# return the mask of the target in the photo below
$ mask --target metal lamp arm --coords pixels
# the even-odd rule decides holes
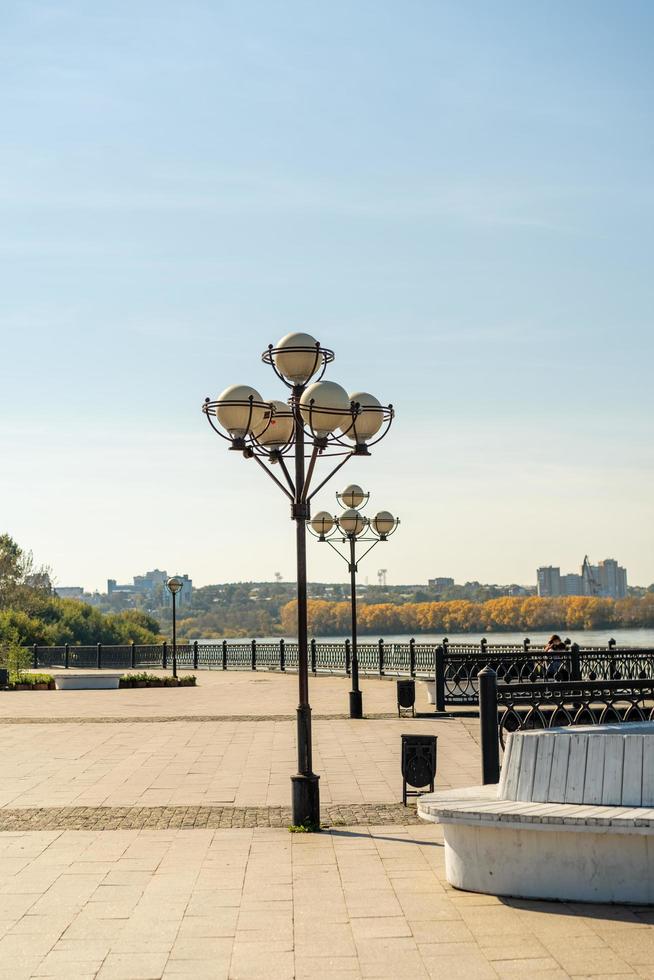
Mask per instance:
[[[342,558],[349,566],[350,562],[349,558],[342,554],[336,546],[329,540],[326,537],[325,540],[340,558]]]
[[[289,472],[283,457],[280,453],[277,457],[277,461],[280,466],[289,486],[293,499],[295,498],[295,486]]]
[[[309,502],[325,485],[350,458],[353,452],[349,452],[339,463],[311,493],[307,498]]]
[[[357,563],[367,556],[380,541],[382,539],[378,539],[373,542],[373,544],[357,559]]]
[[[270,471],[262,461],[258,455],[252,454],[252,458],[254,458],[258,464],[266,474],[282,491],[293,504],[294,502],[294,497],[279,479],[272,473]]]

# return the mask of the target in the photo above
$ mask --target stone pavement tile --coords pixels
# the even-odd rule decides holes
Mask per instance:
[[[101,939],[113,940],[117,938],[124,929],[128,918],[103,918],[88,912],[88,905],[81,913],[68,920],[70,924],[63,933],[63,938],[72,940],[93,939]],[[34,918],[44,918],[42,915]]]
[[[498,974],[478,950],[473,949],[469,950],[461,950],[457,953],[449,956],[441,955],[433,955],[427,952],[421,952],[423,962],[429,976],[439,980],[446,978],[450,980],[497,980]],[[524,974],[524,980],[528,978],[530,974]]]
[[[241,909],[238,914],[237,925],[237,937],[246,941],[282,941],[291,940],[293,933],[293,919],[291,910],[269,910],[265,911],[246,909]]]
[[[0,962],[0,980],[31,980],[38,965],[42,958],[42,956],[27,953],[19,958],[6,959]]]
[[[504,935],[523,936],[525,932],[525,926],[518,915],[512,910],[500,906],[491,908],[460,908],[461,916],[475,937],[491,936],[500,934]]]
[[[632,934],[623,934],[616,936],[610,934],[606,936],[606,941],[615,954],[619,956],[633,967],[637,968],[654,964],[654,929],[650,927],[651,932],[644,932],[636,927]]]
[[[218,962],[229,962],[234,944],[233,938],[220,938],[194,937],[192,938],[178,938],[174,944],[170,956],[170,960],[202,960]]]
[[[296,952],[301,955],[327,956],[334,955],[345,957],[356,956],[356,948],[353,936],[353,930],[349,923],[326,923],[320,920],[319,908],[315,908],[316,916],[313,921],[304,919],[301,923],[295,923],[294,934],[294,947]]]
[[[554,980],[555,976],[559,980],[567,980],[568,975],[553,958],[547,957],[540,957],[497,960],[492,963],[495,970],[501,978],[521,980],[525,977],[536,977],[540,980]]]
[[[485,957],[491,962],[503,960],[536,959],[549,956],[547,948],[527,932],[524,937],[509,938],[501,936],[486,936],[478,938],[477,942]]]
[[[162,975],[163,978],[175,978],[175,980],[229,980],[229,964],[221,962],[190,960],[181,960],[173,961],[169,960]]]
[[[211,909],[211,914],[196,916],[187,915],[183,918],[179,928],[178,935],[180,940],[199,938],[215,938],[234,937],[236,933],[236,928],[239,910],[230,908],[221,908],[219,909]]]
[[[233,907],[238,908],[241,902],[242,890],[240,888],[208,889],[204,891],[194,891],[190,898],[186,907],[186,914],[191,915],[205,915],[208,909],[213,909],[221,907]]]
[[[234,944],[229,971],[229,980],[293,980],[295,971],[292,944],[285,948],[285,944],[276,942],[266,943],[243,941],[237,940]]]
[[[352,934],[357,942],[361,939],[401,937],[412,937],[412,931],[404,916],[377,917],[353,918],[351,925]]]
[[[357,949],[362,976],[367,978],[376,977],[394,978],[399,977],[428,977],[423,960],[413,939],[402,937],[390,938],[362,939],[357,942]]]
[[[576,949],[574,943],[562,943],[559,949],[553,953],[563,969],[570,974],[581,974],[587,976],[595,976],[601,974],[622,974],[633,975],[635,971],[624,959],[608,948],[592,949]]]
[[[61,874],[61,869],[45,868],[35,870],[31,867],[6,878],[0,887],[0,895],[41,894],[54,884]]]
[[[34,977],[60,977],[69,978],[87,974],[93,976],[98,972],[108,951],[108,947],[103,948],[101,944],[95,943],[92,950],[91,944],[81,943],[79,950],[69,949],[64,950],[54,949],[39,963],[38,967],[34,972]]]
[[[426,897],[424,893],[414,894],[400,894],[396,897],[403,913],[410,922],[419,921],[440,921],[444,920],[455,921],[463,921],[460,909],[447,898],[439,894],[434,897],[430,896]]]
[[[111,952],[104,961],[97,975],[98,980],[160,980],[168,959],[168,953],[145,953],[141,954],[135,953],[115,953]]]
[[[0,965],[14,959],[18,959],[25,954],[44,957],[54,946],[57,940],[49,936],[32,935],[27,938],[23,935],[14,935],[8,934],[0,939]]]
[[[470,930],[464,922],[459,920],[419,920],[410,922],[411,933],[416,941],[421,944],[434,944],[443,943],[447,944],[464,943],[473,943],[475,940]]]
[[[37,895],[4,896],[0,895],[0,920],[9,917],[15,917],[23,915],[34,908],[35,904],[40,900]]]
[[[358,958],[354,956],[335,956],[317,957],[309,955],[301,955],[295,954],[295,980],[330,980],[334,976],[343,980],[358,980],[361,976]]]
[[[67,929],[71,921],[70,915],[41,915],[28,913],[17,920],[8,931],[11,935],[32,936],[53,937],[53,944]]]

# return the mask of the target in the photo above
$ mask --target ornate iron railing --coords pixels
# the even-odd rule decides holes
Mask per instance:
[[[570,681],[516,685],[497,684],[498,726],[500,742],[504,748],[506,733],[518,730],[526,730],[578,725],[589,725],[654,720],[654,683],[647,681],[610,680],[606,681]]]
[[[654,681],[638,679],[550,681],[514,684],[498,682],[497,673],[487,668],[480,673],[480,718],[483,782],[491,783],[499,780],[500,749],[504,749],[508,733],[518,731],[584,725],[654,721]]]
[[[588,647],[581,649],[574,643],[561,652],[548,652],[525,641],[521,644],[450,644],[445,640],[440,644],[417,642],[413,639],[408,642],[365,642],[358,645],[359,671],[369,675],[406,675],[436,681],[436,707],[442,711],[446,705],[477,705],[479,698],[477,674],[485,667],[492,669],[501,683],[520,685],[549,681],[654,680],[654,650]],[[239,669],[296,670],[298,665],[298,642],[281,640],[270,641],[227,640],[177,644],[177,662],[182,668],[203,669]],[[144,667],[171,667],[172,646],[165,644],[153,644],[36,646],[32,648],[34,668],[69,667],[126,669]],[[328,673],[350,673],[351,641],[324,643],[311,640],[309,670]]]

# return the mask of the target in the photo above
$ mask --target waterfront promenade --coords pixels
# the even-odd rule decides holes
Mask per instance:
[[[362,683],[369,719],[354,722],[347,717],[347,680],[324,676],[310,682],[314,717],[314,767],[321,776],[324,834],[289,834],[289,779],[294,763],[296,677],[268,674],[200,672],[198,688],[133,689],[116,692],[14,692],[1,695],[0,792],[0,980],[55,977],[147,980],[160,977],[215,978],[425,977],[654,978],[654,910],[514,901],[457,892],[445,882],[441,829],[416,822],[414,810],[402,808],[399,750],[401,732],[438,734],[438,787],[478,784],[480,764],[474,717],[396,719],[394,682],[365,678]],[[417,710],[430,710],[419,683]]]

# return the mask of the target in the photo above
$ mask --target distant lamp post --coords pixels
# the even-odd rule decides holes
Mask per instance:
[[[173,665],[172,672],[174,678],[177,678],[177,651],[176,628],[176,597],[183,587],[183,580],[176,577],[171,577],[166,581],[166,586],[172,597],[172,625],[173,647]]]
[[[356,484],[351,484],[343,491],[336,494],[337,500],[344,510],[340,515],[334,517],[326,511],[319,512],[310,522],[311,533],[321,542],[327,542],[339,556],[347,562],[350,574],[351,608],[351,633],[352,651],[351,667],[352,689],[349,696],[350,718],[359,718],[363,717],[362,696],[359,686],[357,624],[356,577],[359,562],[380,542],[385,542],[397,528],[399,521],[389,511],[379,511],[372,519],[360,513],[369,501],[369,494]],[[349,555],[345,555],[335,546],[334,541],[339,540],[344,544],[349,543]],[[356,549],[357,543],[369,543],[369,546],[357,560]]]
[[[288,402],[264,399],[256,389],[243,385],[228,387],[215,401],[206,398],[203,411],[215,432],[229,442],[231,450],[241,452],[246,459],[253,459],[287,497],[296,526],[299,704],[297,710],[297,737],[298,773],[291,777],[293,824],[320,826],[319,779],[312,769],[311,711],[308,690],[308,656],[306,530],[312,498],[352,456],[368,456],[370,447],[386,435],[394,416],[392,405],[384,406],[368,392],[347,393],[339,384],[322,379],[327,367],[334,359],[334,353],[306,333],[290,333],[263,353],[262,359],[290,391]],[[312,490],[312,482],[318,457],[338,455],[344,457]],[[292,459],[293,467],[287,466],[287,459]]]

